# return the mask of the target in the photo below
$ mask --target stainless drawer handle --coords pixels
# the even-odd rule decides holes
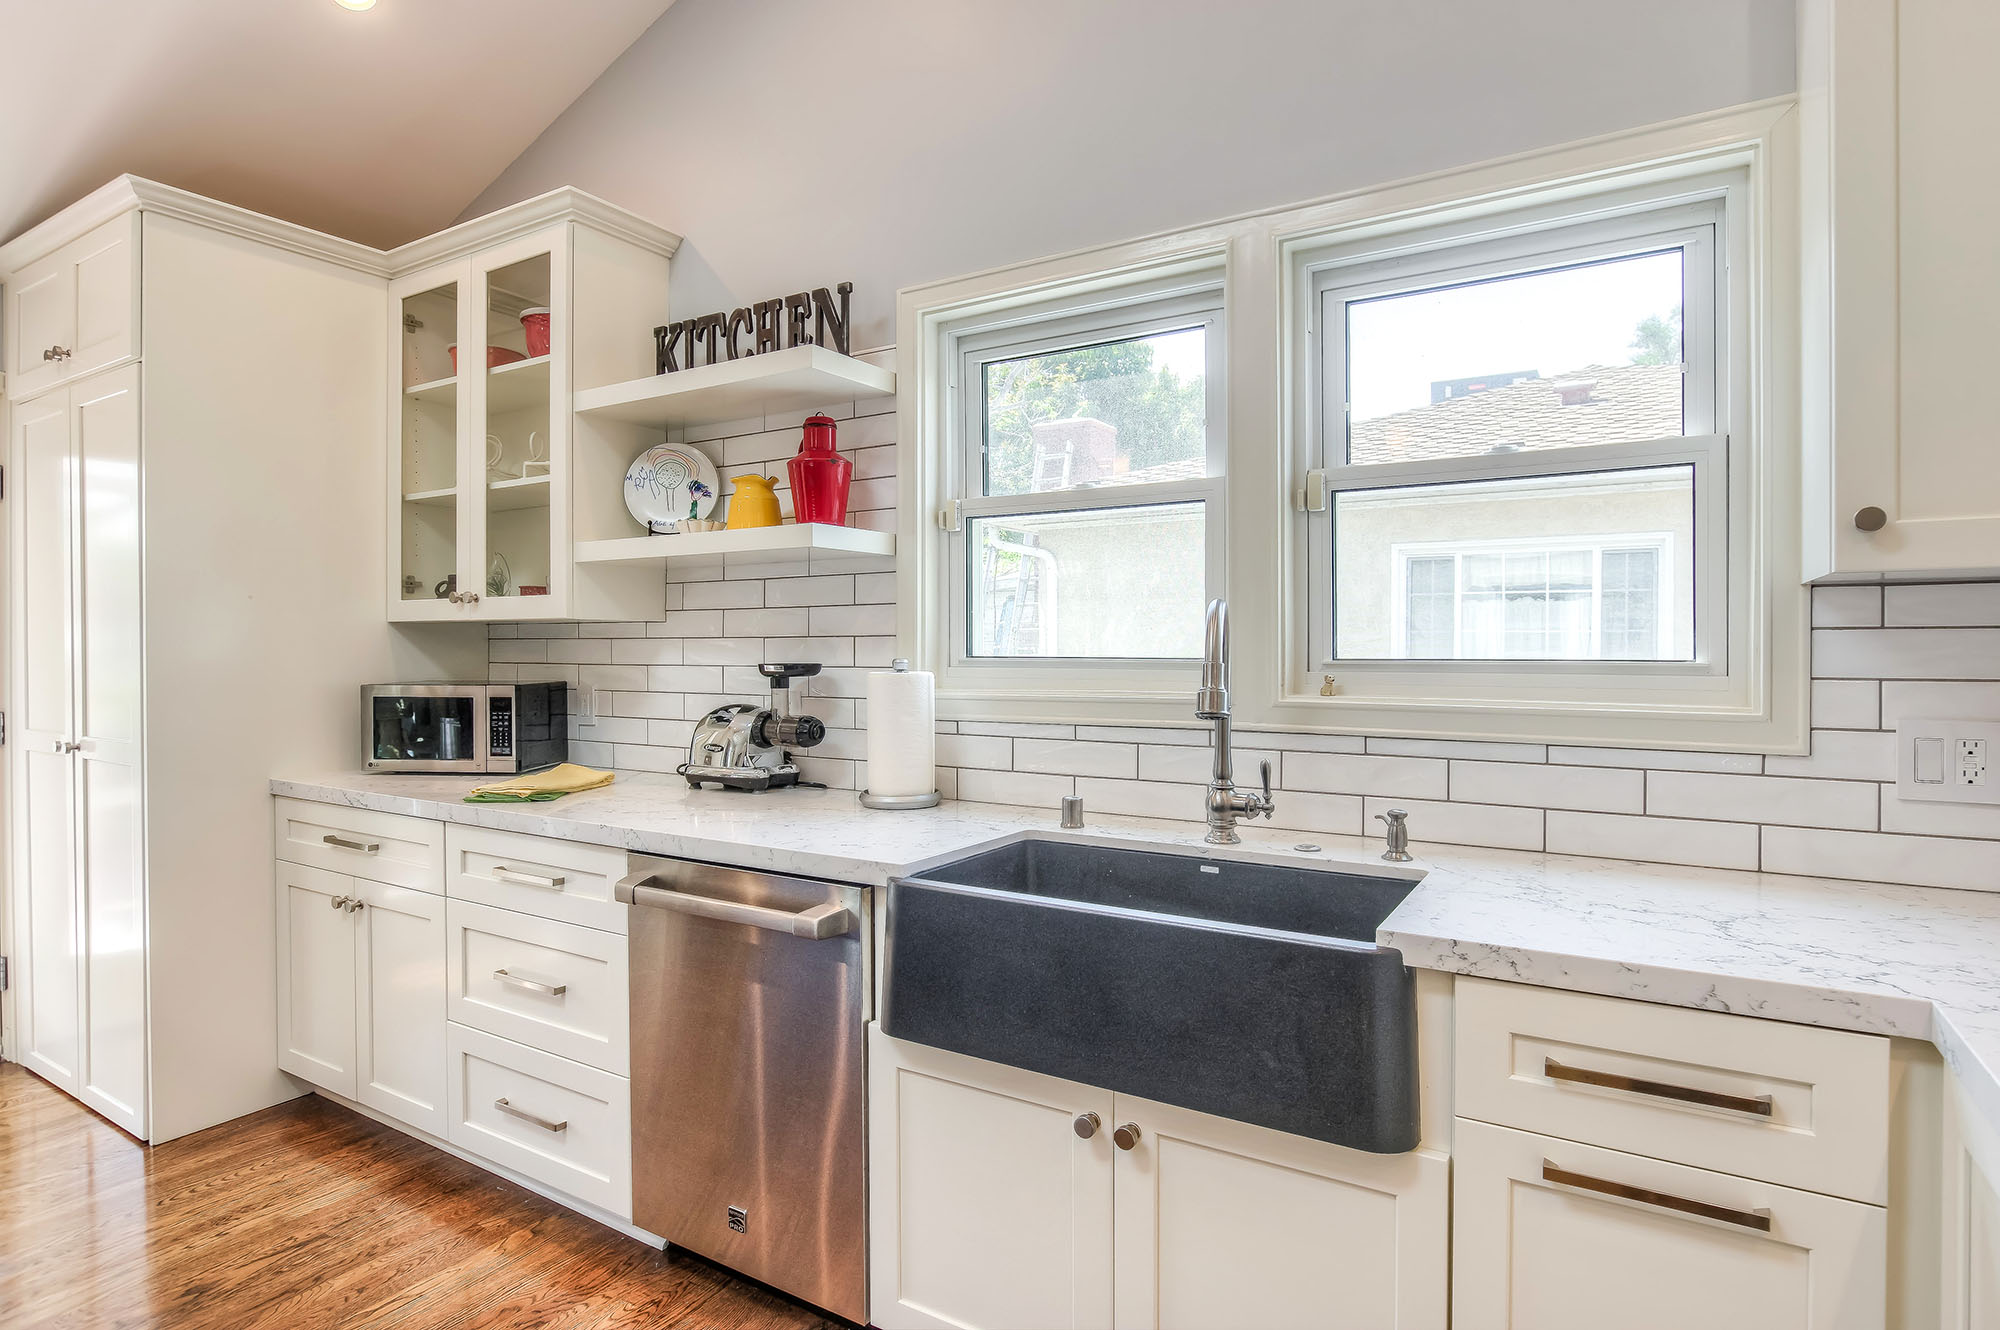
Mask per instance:
[[[856,921],[853,912],[837,902],[827,902],[797,913],[669,890],[649,885],[653,873],[643,870],[620,880],[615,887],[615,898],[620,902],[766,929],[808,939],[821,940],[842,936],[852,930]]]
[[[1773,1096],[1745,1097],[1625,1076],[1620,1074],[1566,1066],[1551,1058],[1545,1058],[1544,1074],[1551,1080],[1587,1085],[1771,1118],[1774,1112]]]
[[[1771,1212],[1763,1208],[1746,1211],[1685,1198],[1565,1170],[1545,1159],[1542,1165],[1542,1179],[1550,1184],[1636,1202],[1675,1212],[1732,1224],[1763,1233],[1769,1233],[1772,1227]]]
[[[496,866],[490,873],[496,880],[507,883],[558,891],[562,891],[567,879],[563,876],[547,876],[524,873],[504,866]]]
[[[339,848],[371,855],[379,852],[380,846],[378,842],[361,842],[326,833],[322,838],[322,843]]]
[[[501,982],[527,990],[550,996],[561,997],[566,993],[567,984],[551,985],[511,974],[503,968],[493,971],[493,977]]]
[[[503,1097],[494,1100],[494,1107],[499,1111],[553,1133],[563,1133],[569,1125],[567,1121],[552,1121],[527,1111],[512,1106],[507,1098]]]

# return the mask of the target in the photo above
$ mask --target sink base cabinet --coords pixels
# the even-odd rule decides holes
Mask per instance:
[[[1689,1330],[1880,1330],[1884,1323],[1886,1216],[1880,1207],[1462,1119],[1454,1136],[1453,1324],[1460,1330]]]
[[[995,1330],[1022,1326],[1088,1328],[1252,1324],[1262,1327],[1442,1327],[1446,1324],[1448,1160],[1426,1151],[1380,1157],[892,1039],[875,1027],[870,1035],[871,1305],[873,1322],[885,1330],[955,1327]],[[1130,1149],[1118,1148],[1111,1134],[1128,1122],[1139,1129]]]

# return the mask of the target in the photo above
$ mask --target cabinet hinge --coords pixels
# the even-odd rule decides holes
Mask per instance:
[[[7,956],[0,955],[0,991],[6,990],[9,986],[9,964]]]
[[[403,317],[403,327],[406,333],[414,333],[426,325],[415,316],[407,313]]]
[[[1312,469],[1305,472],[1305,485],[1294,491],[1294,506],[1298,512],[1313,513],[1325,511],[1327,506],[1327,472],[1322,469]]]
[[[6,743],[6,716],[4,712],[0,712],[0,747],[4,747]]]
[[[947,532],[957,532],[961,526],[961,500],[952,500],[937,511],[936,518],[939,528]]]

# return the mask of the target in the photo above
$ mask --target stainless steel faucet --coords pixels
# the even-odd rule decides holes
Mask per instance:
[[[1238,791],[1234,785],[1228,683],[1229,651],[1227,602],[1218,598],[1209,603],[1206,616],[1205,643],[1201,680],[1195,699],[1195,716],[1213,721],[1213,775],[1206,794],[1207,844],[1240,844],[1235,825],[1238,817],[1271,817],[1275,806],[1271,786],[1272,770],[1269,761],[1261,762],[1262,794]]]

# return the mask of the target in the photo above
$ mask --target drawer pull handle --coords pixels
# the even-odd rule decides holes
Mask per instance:
[[[1773,1117],[1774,1108],[1772,1096],[1744,1097],[1630,1077],[1620,1074],[1566,1066],[1551,1058],[1545,1058],[1544,1074],[1551,1080],[1588,1085],[1749,1114],[1765,1118]]]
[[[493,971],[493,977],[507,984],[549,996],[560,997],[566,993],[567,984],[558,984],[552,985],[510,974],[508,970],[503,968]]]
[[[1676,1212],[1732,1224],[1768,1234],[1773,1226],[1769,1209],[1740,1210],[1685,1198],[1565,1170],[1545,1159],[1542,1165],[1542,1180],[1555,1185],[1631,1201]]]
[[[525,873],[503,866],[496,866],[492,871],[492,876],[499,881],[512,884],[534,887],[549,890],[562,891],[567,879],[562,876],[545,876]]]
[[[380,849],[379,843],[357,841],[326,833],[322,838],[323,843],[338,848],[372,855],[378,853]]]
[[[507,1098],[503,1097],[494,1100],[494,1107],[499,1111],[553,1133],[561,1133],[566,1131],[568,1125],[567,1121],[552,1121],[527,1111],[512,1106]]]

